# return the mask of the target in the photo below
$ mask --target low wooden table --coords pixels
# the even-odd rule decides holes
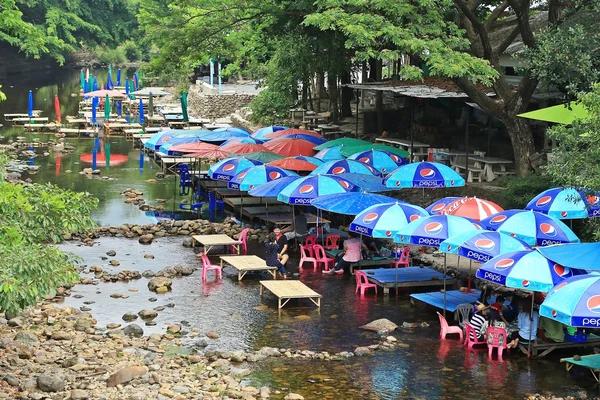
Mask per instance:
[[[234,246],[237,250],[237,254],[241,253],[240,252],[240,242],[229,237],[229,236],[222,234],[214,234],[210,235],[192,235],[192,248],[195,248],[196,241],[205,247],[205,253],[208,254],[211,249],[215,246]]]
[[[298,280],[279,280],[277,281],[260,281],[261,286],[260,289],[260,294],[262,298],[264,288],[265,288],[278,297],[278,308],[281,309],[288,303],[290,299],[308,298],[313,303],[320,309],[320,301],[322,296]]]
[[[277,225],[293,224],[292,213],[286,213],[282,214],[278,213],[269,214],[265,214],[257,215],[256,217],[263,221]],[[320,216],[317,220],[317,216],[313,214],[307,213],[305,215],[307,219],[307,224],[321,224],[330,223],[331,221],[321,217]]]
[[[223,268],[226,262],[238,271],[238,281],[242,280],[248,271],[265,271],[269,273],[276,279],[276,274],[277,268],[273,266],[267,266],[266,261],[255,255],[242,255],[234,256],[225,255],[220,257],[221,261],[221,268]]]

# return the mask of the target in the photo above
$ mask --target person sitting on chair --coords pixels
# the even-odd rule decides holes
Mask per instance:
[[[268,235],[268,241],[265,245],[266,251],[266,266],[272,266],[277,267],[277,272],[283,279],[287,279],[285,267],[279,260],[279,246],[277,242],[276,236],[273,232]]]
[[[349,268],[351,264],[360,261],[361,257],[361,250],[368,250],[367,246],[362,242],[354,232],[349,232],[349,239],[344,241],[343,245],[344,249],[344,254],[340,260],[339,260],[334,268],[328,271],[323,271],[324,275],[325,274],[331,275],[335,273],[342,274],[346,268]]]
[[[534,299],[524,299],[519,306],[521,310],[518,316],[518,330],[513,332],[510,338],[511,342],[508,343],[507,348],[516,348],[520,342],[528,343],[536,340],[539,323],[539,313],[535,310],[532,311],[532,306],[531,302]]]
[[[471,341],[483,341],[485,338],[486,330],[488,326],[487,313],[488,315],[488,306],[481,303],[476,306],[476,311],[471,318],[469,323],[472,327],[477,335],[477,339],[473,337],[473,332],[470,332],[471,337],[470,338]]]
[[[288,242],[287,237],[283,234],[279,228],[275,228],[273,231],[278,245],[278,252],[277,256],[282,265],[286,265],[290,255],[287,254],[288,246]]]

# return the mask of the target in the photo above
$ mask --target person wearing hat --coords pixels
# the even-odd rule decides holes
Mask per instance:
[[[477,341],[484,341],[486,332],[488,325],[487,317],[488,311],[488,306],[481,303],[476,306],[476,311],[473,315],[469,323],[473,328],[477,336]],[[471,335],[470,340],[475,342],[475,338],[473,336],[473,331],[469,334]]]

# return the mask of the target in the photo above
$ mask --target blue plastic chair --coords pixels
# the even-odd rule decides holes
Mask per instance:
[[[224,202],[221,200],[217,200],[215,195],[212,191],[208,193],[209,205],[209,210],[225,211],[224,210]]]
[[[192,184],[191,175],[187,164],[180,164],[179,166],[180,184],[179,182],[180,191],[180,195],[189,195]]]
[[[201,212],[201,210],[204,204],[204,202],[199,202],[201,203],[180,203],[179,206],[180,209],[183,210],[195,212]]]

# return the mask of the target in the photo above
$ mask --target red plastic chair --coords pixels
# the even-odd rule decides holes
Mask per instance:
[[[331,234],[326,236],[326,243],[324,247],[324,248],[328,250],[335,250],[339,249],[339,245],[340,237],[342,237],[338,234]]]
[[[318,239],[317,235],[310,235],[305,238],[304,244],[305,250],[306,248],[309,253],[310,257],[314,257],[313,245],[317,244]]]
[[[405,247],[402,251],[399,259],[390,263],[390,267],[395,267],[397,268],[398,266],[409,267],[410,265],[410,249],[409,247]]]
[[[366,289],[373,288],[375,289],[375,294],[377,294],[377,285],[369,282],[365,273],[361,271],[355,271],[356,284],[356,288],[355,293],[358,293],[360,289],[360,292],[361,296],[364,295]]]
[[[481,340],[483,341],[478,340],[478,335],[474,328],[468,323],[469,322],[465,323],[465,332],[464,345],[466,345],[470,349],[474,346],[479,345],[483,345],[483,344],[487,345],[487,341],[485,340]]]
[[[239,236],[238,241],[241,245],[240,254],[247,254],[247,236],[250,229],[246,228],[241,231]],[[235,253],[237,250],[236,248],[233,244],[231,247],[231,252]]]
[[[462,329],[458,326],[449,326],[444,316],[438,312],[437,313],[439,318],[440,324],[440,338],[441,340],[445,340],[447,335],[450,334],[458,334],[461,342],[463,341],[463,333]]]
[[[317,264],[323,264],[326,271],[330,269],[329,264],[332,268],[335,264],[335,260],[333,258],[327,257],[325,250],[322,245],[315,244],[313,247],[314,254]]]
[[[202,253],[201,257],[202,257],[203,268],[202,269],[202,282],[206,281],[207,277],[207,273],[210,271],[214,271],[215,275],[216,278],[221,279],[222,279],[222,270],[220,266],[218,265],[212,265],[209,258],[208,257],[205,253]]]
[[[498,359],[502,359],[503,350],[505,349],[509,352],[511,350],[507,347],[508,341],[508,336],[507,332],[505,328],[497,327],[488,327],[486,331],[487,335],[488,356],[491,360],[492,358],[493,349],[496,348],[498,355]]]
[[[301,256],[299,263],[299,268],[302,269],[305,262],[308,262],[313,263],[314,269],[315,271],[317,268],[317,260],[311,254],[311,253],[308,248],[307,248],[303,245],[298,245],[300,246],[300,250]]]

